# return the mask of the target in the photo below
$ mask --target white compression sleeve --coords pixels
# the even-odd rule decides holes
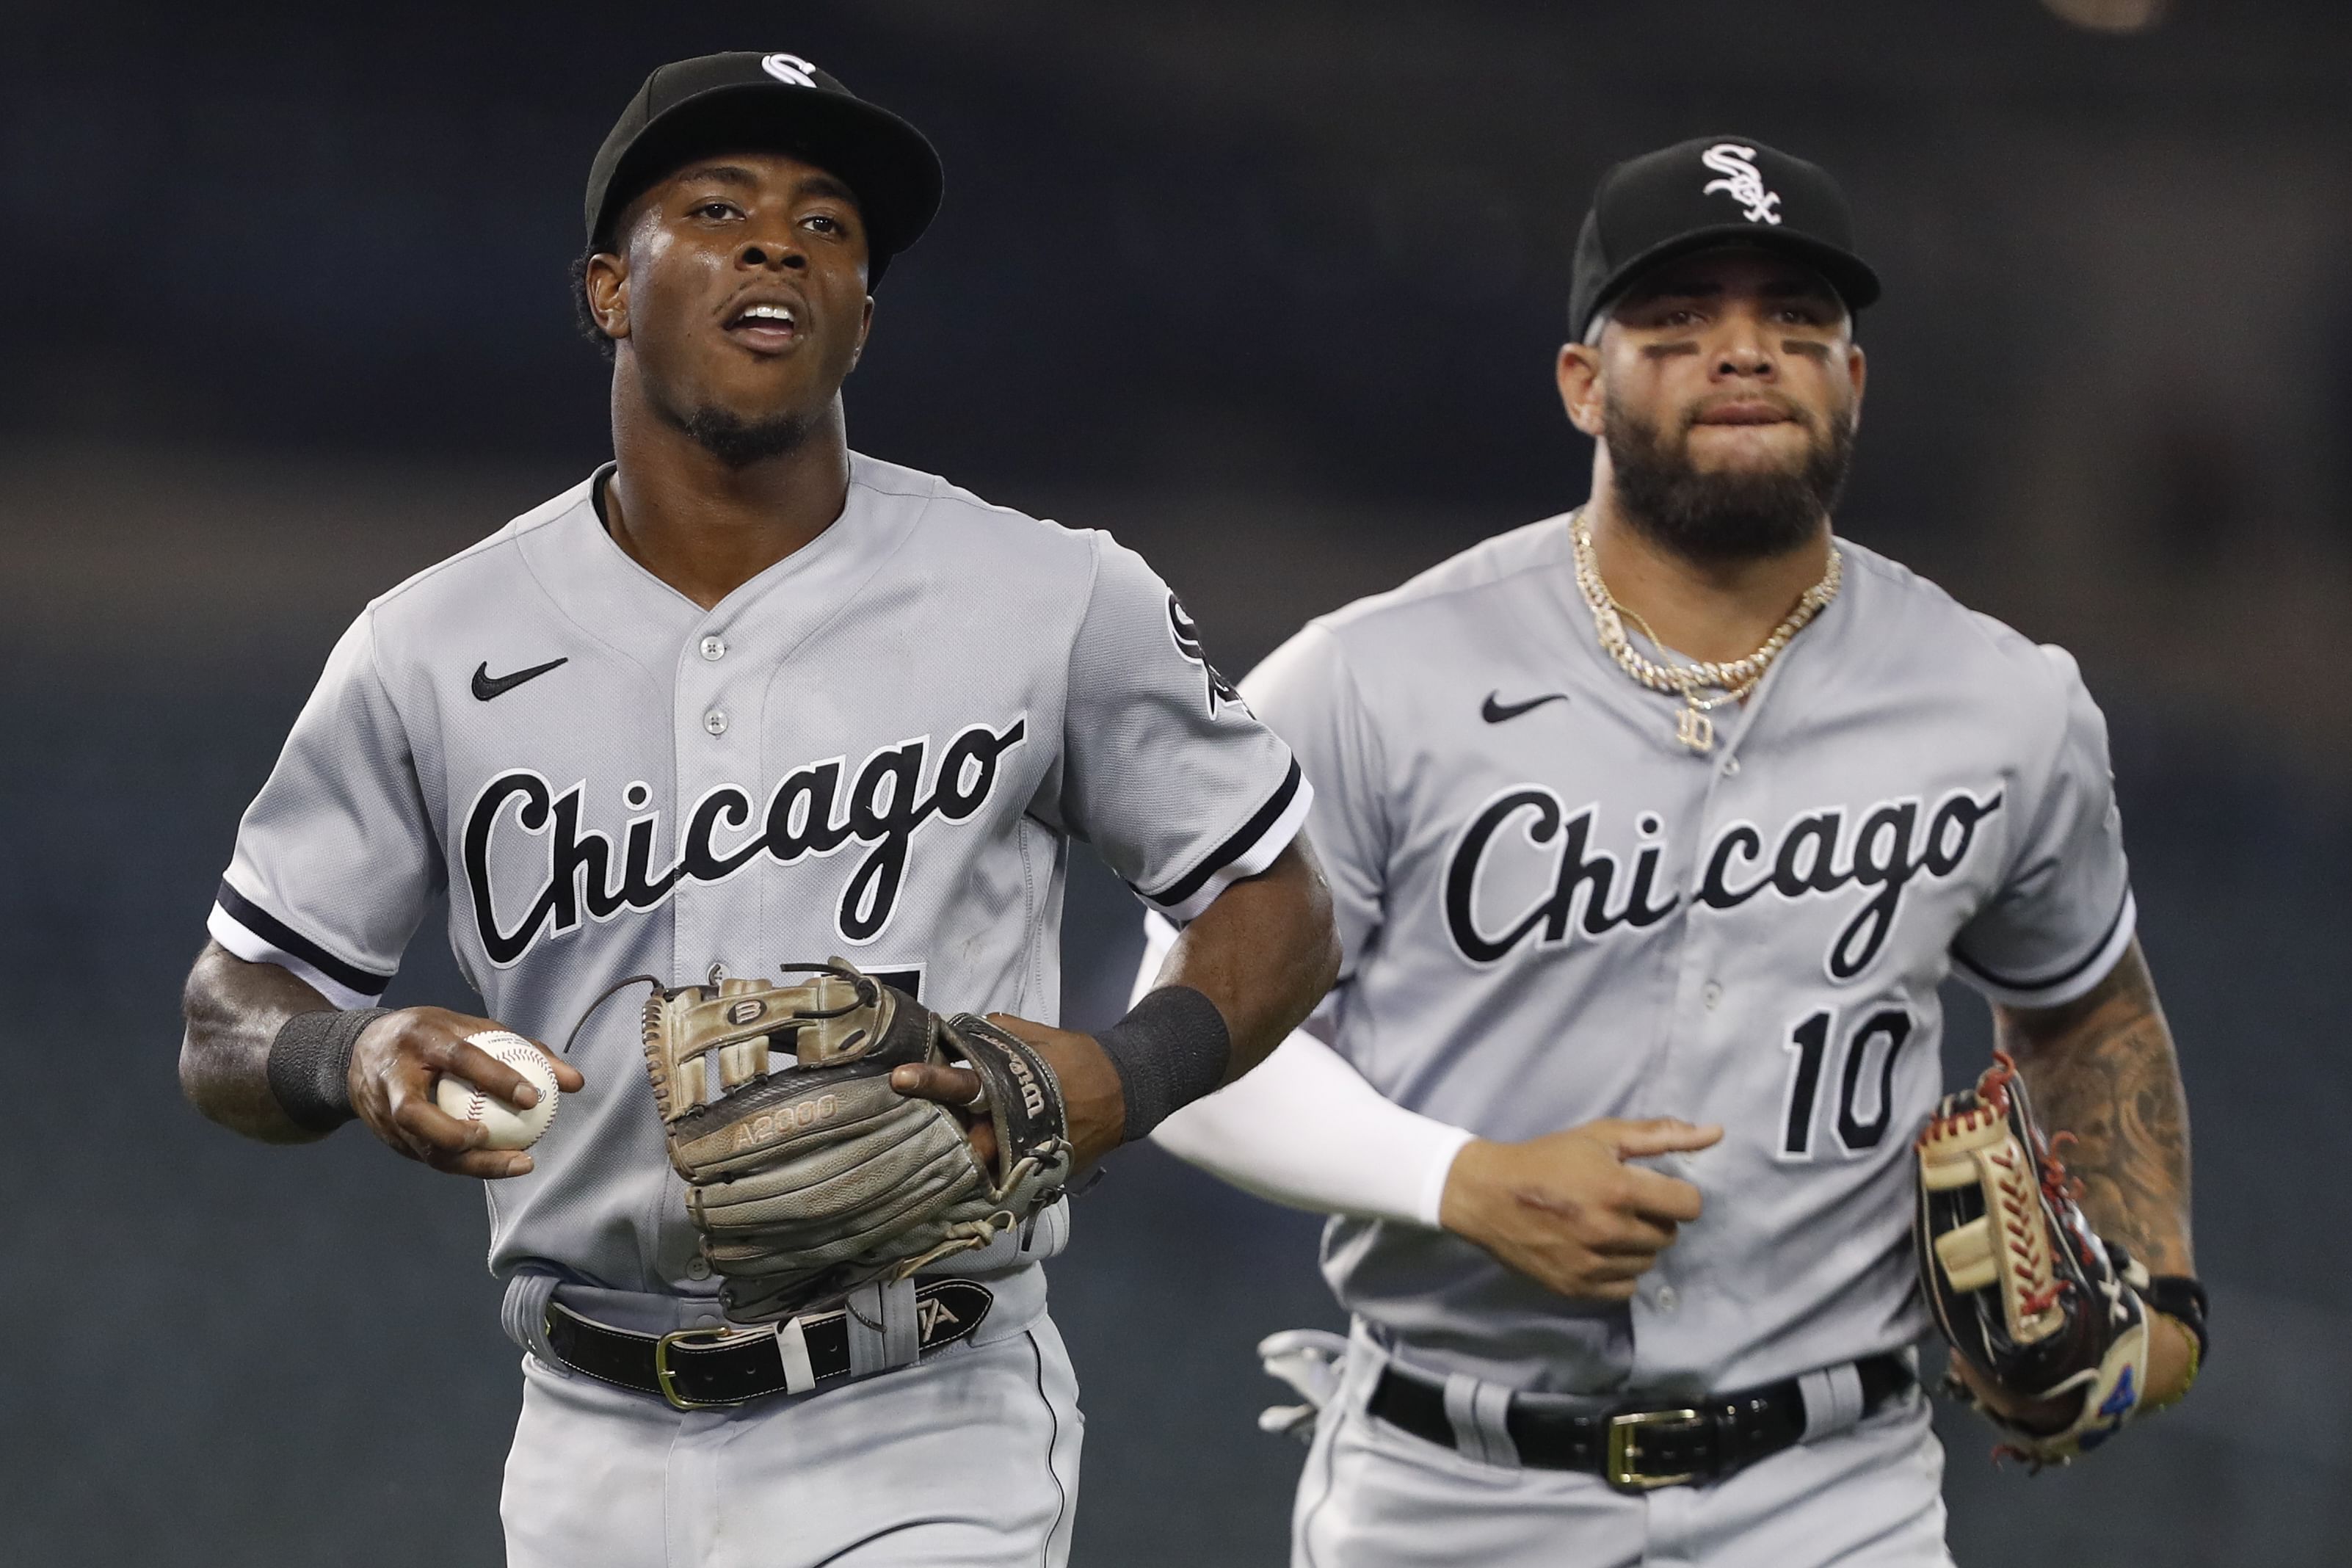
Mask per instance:
[[[1437,1227],[1444,1185],[1454,1158],[1473,1134],[1407,1110],[1386,1099],[1328,1046],[1302,1030],[1290,1036],[1257,1068],[1215,1093],[1182,1108],[1157,1127],[1151,1140],[1171,1152],[1246,1191],[1286,1206]],[[1154,915],[1139,980],[1138,991],[1150,989],[1176,932]]]
[[[1287,1206],[1437,1227],[1444,1184],[1454,1157],[1473,1135],[1390,1102],[1324,1043],[1302,1032],[1290,1036],[1258,1068],[1209,1097],[1192,1102],[1160,1124],[1150,1137],[1162,1148],[1237,1186]]]

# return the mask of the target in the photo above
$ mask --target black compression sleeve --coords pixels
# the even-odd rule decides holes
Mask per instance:
[[[326,1133],[354,1117],[347,1086],[350,1062],[359,1034],[390,1009],[321,1010],[295,1015],[283,1024],[272,1042],[266,1060],[269,1090],[291,1121],[307,1131]]]
[[[1169,985],[1150,992],[1122,1020],[1097,1037],[1119,1074],[1125,1102],[1124,1142],[1144,1139],[1170,1113],[1221,1087],[1231,1058],[1231,1036],[1221,1013],[1206,994],[1189,986]]]

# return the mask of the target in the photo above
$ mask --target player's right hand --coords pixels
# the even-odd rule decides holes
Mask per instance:
[[[467,1037],[503,1026],[494,1022],[435,1007],[394,1010],[368,1026],[355,1044],[347,1079],[353,1110],[380,1140],[398,1152],[450,1173],[491,1179],[524,1174],[534,1167],[529,1152],[480,1148],[486,1131],[480,1123],[452,1119],[436,1104],[436,1085],[441,1076],[457,1077],[520,1110],[536,1103],[538,1092],[526,1078],[468,1042]],[[547,1051],[560,1091],[572,1094],[584,1087],[584,1079],[567,1060]]]
[[[1563,1296],[1590,1300],[1625,1300],[1633,1296],[1638,1279],[1675,1238],[1679,1226],[1701,1216],[1702,1194],[1689,1183],[1626,1162],[1650,1156],[1706,1149],[1722,1139],[1720,1126],[1697,1126],[1671,1118],[1642,1121],[1606,1119],[1520,1142],[1502,1143],[1475,1139],[1460,1150],[1450,1171],[1440,1205],[1444,1228],[1480,1246],[1509,1267]]]

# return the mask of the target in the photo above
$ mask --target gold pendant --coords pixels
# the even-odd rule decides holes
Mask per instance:
[[[1678,712],[1676,735],[1679,741],[1700,754],[1711,752],[1714,739],[1714,725],[1710,715],[1693,707],[1686,706]]]

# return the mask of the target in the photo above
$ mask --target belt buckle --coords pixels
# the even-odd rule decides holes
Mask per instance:
[[[1605,1478],[1612,1487],[1624,1491],[1641,1492],[1663,1487],[1688,1482],[1697,1478],[1697,1471],[1661,1476],[1646,1475],[1639,1469],[1638,1433],[1643,1428],[1672,1424],[1696,1424],[1701,1415],[1695,1407],[1666,1410],[1625,1412],[1610,1415],[1607,1432]]]
[[[748,1402],[742,1399],[702,1401],[688,1398],[677,1392],[668,1357],[672,1344],[698,1337],[708,1338],[715,1343],[723,1344],[734,1339],[754,1337],[726,1330],[705,1328],[690,1328],[665,1333],[656,1341],[654,1349],[655,1373],[661,1394],[672,1407],[682,1412],[707,1409],[731,1408]]]

